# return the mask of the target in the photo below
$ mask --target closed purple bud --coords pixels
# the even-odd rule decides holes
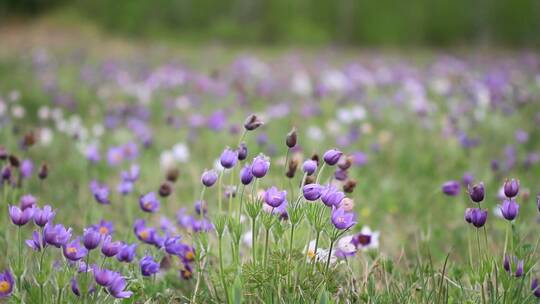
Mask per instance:
[[[9,215],[13,224],[18,226],[22,226],[29,222],[32,218],[33,217],[34,209],[32,208],[28,208],[24,211],[19,208],[20,207],[14,206],[10,206],[9,209]]]
[[[477,184],[472,186],[470,184],[468,187],[469,197],[470,195],[471,200],[478,203],[484,200],[485,192],[484,184],[482,183]]]
[[[310,160],[306,160],[303,164],[303,171],[308,175],[312,175],[317,169],[317,162],[313,160],[309,159]]]
[[[252,173],[252,170],[250,165],[247,164],[241,169],[240,174],[240,179],[243,185],[249,185],[253,179],[254,177]]]
[[[460,190],[460,186],[459,182],[453,180],[445,182],[442,186],[442,192],[450,196],[455,196],[459,194]]]
[[[501,211],[502,214],[505,219],[510,221],[515,219],[518,216],[519,212],[519,206],[514,200],[510,199],[504,201],[500,207]]]
[[[103,243],[101,250],[102,254],[107,257],[111,257],[115,256],[119,252],[123,245],[120,241],[113,242],[111,236],[107,235],[104,240]]]
[[[270,162],[265,156],[261,154],[254,158],[254,159],[251,166],[251,171],[253,175],[257,178],[261,178],[265,176],[266,175],[268,171],[270,166]]]
[[[264,199],[266,203],[272,207],[276,208],[278,207],[285,201],[286,197],[286,191],[280,191],[275,187],[273,186],[265,191]]]
[[[467,223],[472,223],[472,215],[473,209],[471,208],[467,208],[465,211],[464,218]]]
[[[336,190],[338,189],[333,186],[329,185],[323,189],[321,196],[321,200],[326,206],[330,207],[334,206],[337,207],[345,197],[345,195],[343,192]]]
[[[333,149],[326,151],[323,156],[324,161],[329,165],[331,166],[336,165],[343,154],[342,152],[336,149]]]
[[[224,168],[229,169],[233,167],[236,163],[238,159],[238,152],[229,148],[226,148],[221,155],[220,159],[220,163]]]
[[[323,187],[317,184],[308,184],[303,187],[303,194],[305,199],[309,201],[315,201],[321,197],[323,189]]]
[[[487,220],[488,215],[488,211],[486,210],[482,210],[478,208],[474,208],[471,212],[471,222],[476,228],[480,228],[484,226]]]
[[[519,191],[519,181],[514,179],[509,179],[511,180],[507,180],[504,184],[504,192],[506,197],[511,198],[516,197]]]
[[[201,178],[201,182],[207,187],[209,187],[213,186],[216,182],[218,178],[218,175],[216,171],[214,170],[210,170],[204,172]]]
[[[91,250],[92,250],[98,247],[101,241],[101,234],[96,230],[92,228],[88,229],[84,229],[83,239],[83,243],[86,249]]]
[[[292,148],[296,146],[297,142],[297,135],[296,128],[293,127],[286,137],[286,144],[288,148]]]
[[[246,159],[248,155],[248,150],[246,144],[242,142],[239,146],[238,149],[238,160],[242,161]]]
[[[536,277],[532,282],[531,286],[531,290],[532,290],[535,297],[540,298],[540,288],[538,288],[538,280]]]
[[[510,260],[508,255],[505,255],[503,261],[503,267],[506,272],[510,272]]]
[[[524,262],[525,261],[522,260],[518,261],[517,266],[515,273],[515,277],[521,277],[523,275],[524,269]]]

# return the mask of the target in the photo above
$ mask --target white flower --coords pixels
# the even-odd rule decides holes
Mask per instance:
[[[336,249],[342,252],[343,254],[348,255],[353,255],[357,251],[356,247],[352,242],[353,239],[353,235],[348,235],[339,239],[336,246]]]
[[[220,172],[224,171],[225,168],[221,165],[221,163],[219,159],[216,159],[214,162],[213,168],[217,171]]]
[[[176,161],[181,162],[187,162],[189,159],[189,155],[190,157],[189,151],[187,147],[188,146],[183,143],[176,143],[172,148],[172,152]]]
[[[92,132],[95,137],[101,137],[104,133],[104,126],[101,124],[97,123],[95,124],[94,124],[92,128]]]
[[[25,115],[25,110],[22,106],[18,105],[15,105],[12,109],[12,116],[15,118],[19,119],[24,117]]]
[[[160,156],[160,165],[163,171],[164,170],[165,171],[175,166],[175,160],[173,152],[169,150],[166,150],[162,152]]]
[[[360,235],[365,236],[369,236],[369,242],[368,242],[364,244],[360,243],[358,245],[361,250],[377,249],[379,246],[379,240],[380,232],[378,231],[372,231],[369,226],[363,226],[363,227],[360,232]]]
[[[308,247],[304,249],[304,251],[306,255],[306,259],[308,262],[312,262],[314,260],[316,255],[316,260],[320,262],[326,263],[326,262],[328,258],[328,249],[317,247],[317,252],[315,256],[315,246],[316,240],[311,240],[308,246]],[[331,256],[330,259],[330,263],[333,264],[337,261],[337,257],[335,255],[335,251],[333,251]],[[319,243],[318,247],[321,244]]]
[[[502,210],[500,205],[496,205],[498,206],[493,207],[493,212],[494,216],[498,217],[499,218],[504,219],[504,217],[502,213]]]
[[[39,132],[39,143],[44,146],[49,146],[53,139],[53,132],[50,128],[44,127]]]

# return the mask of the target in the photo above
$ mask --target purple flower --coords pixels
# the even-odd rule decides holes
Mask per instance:
[[[469,195],[472,201],[478,203],[482,202],[484,200],[485,192],[484,184],[483,183],[479,183],[471,186],[469,183],[468,188]]]
[[[469,172],[465,172],[463,175],[462,180],[462,184],[466,187],[467,187],[474,182],[474,176]]]
[[[278,207],[285,201],[287,192],[285,191],[280,191],[274,186],[273,186],[265,191],[264,199],[267,204],[275,208]]]
[[[338,168],[334,173],[334,178],[337,180],[342,181],[346,181],[348,178],[348,171],[346,170],[340,169]]]
[[[106,221],[102,219],[98,224],[95,224],[90,227],[101,234],[101,236],[112,235],[112,234],[114,231],[114,227],[112,222],[108,221]]]
[[[124,161],[124,156],[123,149],[120,147],[112,147],[108,150],[107,155],[107,160],[110,166],[115,166],[119,164]]]
[[[512,180],[507,180],[504,184],[504,192],[506,197],[511,198],[512,198],[518,195],[520,184],[519,186],[519,181],[514,179],[510,179]]]
[[[125,291],[126,286],[126,282],[124,278],[122,276],[118,275],[113,280],[108,287],[108,290],[111,296],[115,298],[128,298],[132,295],[132,291]]]
[[[201,178],[201,182],[207,187],[209,187],[213,186],[216,182],[218,178],[218,175],[216,171],[214,170],[210,170],[204,172]]]
[[[104,238],[103,243],[101,250],[102,254],[107,257],[112,257],[116,255],[121,249],[123,245],[120,241],[116,241],[114,242],[113,243],[112,238],[109,234]]]
[[[501,212],[504,218],[509,221],[513,220],[518,216],[519,212],[519,205],[512,199],[508,199],[503,201],[502,205],[500,206]]]
[[[90,183],[90,189],[96,201],[101,204],[110,204],[109,195],[109,191],[108,187],[104,184],[101,184],[95,180]]]
[[[42,209],[38,208],[34,208],[34,210],[33,219],[35,224],[41,227],[44,227],[45,225],[53,220],[55,216],[55,211],[53,211],[51,206],[47,205],[45,205]]]
[[[183,268],[180,272],[180,276],[181,274],[182,279],[187,280],[191,279],[193,272],[191,266],[189,264],[185,263],[184,266],[184,270]]]
[[[76,238],[70,242],[63,245],[63,253],[66,258],[72,261],[77,261],[81,259],[87,255],[89,251],[85,248],[81,246],[80,239],[78,236],[77,238]]]
[[[10,206],[9,209],[9,213],[12,223],[18,226],[22,226],[29,222],[32,218],[33,217],[34,209],[32,208],[27,208],[26,210],[22,211],[19,207],[15,206]]]
[[[312,175],[317,169],[317,162],[313,160],[309,159],[311,160],[306,160],[303,164],[303,169],[304,173],[307,173],[307,175]]]
[[[109,287],[113,281],[119,274],[105,268],[101,269],[94,265],[93,270],[94,278],[97,284],[104,287]]]
[[[197,200],[195,203],[195,212],[200,215],[201,214],[207,215],[207,204],[205,201],[201,201]]]
[[[329,165],[331,166],[336,165],[343,154],[342,152],[336,149],[333,149],[326,151],[323,156],[324,161]]]
[[[345,197],[345,194],[342,192],[337,190],[337,188],[331,185],[327,185],[323,190],[320,198],[323,203],[329,207],[333,206],[337,207]]]
[[[59,248],[63,246],[71,238],[72,228],[67,229],[61,224],[54,225],[51,223],[47,223],[44,227],[43,236],[45,243],[53,246]]]
[[[20,169],[21,177],[25,179],[31,177],[33,170],[33,162],[29,159],[24,159],[21,164]]]
[[[260,178],[264,177],[267,173],[269,169],[270,165],[270,161],[263,155],[261,154],[256,157],[253,160],[251,167],[251,172],[256,178]]]
[[[124,244],[116,256],[117,260],[121,262],[125,262],[130,263],[134,258],[136,254],[137,243],[134,243],[130,245]]]
[[[33,239],[26,240],[25,243],[31,248],[35,251],[39,252],[40,251],[44,248],[45,245],[41,239],[40,241],[40,235],[37,231],[33,231],[32,236],[33,234]]]
[[[249,185],[253,179],[254,175],[253,177],[251,166],[247,164],[241,169],[240,174],[240,179],[243,185]]]
[[[122,171],[121,173],[121,177],[122,181],[129,182],[133,183],[137,181],[140,175],[140,168],[138,165],[134,164],[133,164],[128,171]]]
[[[340,208],[336,208],[334,206],[332,212],[331,216],[331,220],[336,229],[343,230],[348,229],[354,225],[356,224],[355,217],[353,213],[347,212]]]
[[[488,215],[488,211],[477,208],[469,208],[466,210],[465,219],[466,221],[472,223],[476,228],[480,228],[484,226],[487,220]]]
[[[150,256],[146,256],[141,259],[140,264],[141,272],[143,276],[149,276],[153,275],[159,271],[159,263],[158,263]]]
[[[96,230],[92,228],[90,228],[84,230],[83,239],[83,243],[85,248],[89,250],[92,250],[96,248],[100,245],[102,236],[99,231]]]
[[[540,288],[538,288],[539,284],[537,283],[539,282],[537,278],[535,278],[532,282],[531,286],[531,290],[532,290],[535,297],[540,298]]]
[[[309,201],[315,201],[321,197],[323,189],[323,187],[317,184],[308,184],[303,187],[303,194],[305,199]]]
[[[523,275],[524,271],[524,260],[518,260],[517,256],[513,256],[513,263],[510,262],[510,259],[508,255],[505,255],[505,256],[503,260],[503,267],[506,272],[516,277],[520,277]],[[515,267],[515,270],[513,274],[512,271],[512,263]]]
[[[36,207],[37,203],[37,199],[33,196],[31,194],[27,194],[27,195],[22,196],[19,201],[21,208],[23,211],[29,208],[31,208]]]
[[[121,195],[126,195],[132,192],[134,187],[134,186],[133,182],[129,181],[122,180],[118,185],[117,188],[118,193],[123,194]]]
[[[78,284],[78,283],[75,277],[73,277],[70,282],[71,291],[78,297],[80,297],[80,290]]]
[[[184,247],[187,246],[180,241],[182,237],[178,236],[174,236],[176,237],[171,237],[166,239],[164,245],[166,252],[172,255],[175,255],[180,256],[180,254],[184,251]]]
[[[158,211],[160,206],[160,203],[155,193],[151,192],[141,196],[139,200],[140,206],[143,211],[151,213],[154,213]]]
[[[460,185],[458,181],[453,180],[445,182],[442,186],[442,192],[450,196],[455,196],[459,194],[460,190]]]
[[[220,160],[221,165],[225,168],[228,169],[233,168],[236,163],[238,160],[238,152],[229,148],[226,148],[221,155]]]
[[[239,146],[238,149],[238,160],[242,161],[246,159],[248,155],[248,150],[246,144],[242,142]]]
[[[0,298],[4,298],[10,296],[13,290],[14,284],[14,280],[12,275],[10,271],[8,270],[3,271],[5,272],[0,273]]]
[[[98,147],[95,145],[91,145],[87,147],[86,152],[86,157],[90,162],[95,163],[99,162],[101,159],[101,158]]]

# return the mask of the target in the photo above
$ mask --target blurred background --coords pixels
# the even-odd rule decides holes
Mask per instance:
[[[95,0],[1,0],[0,5],[0,25],[27,22],[45,16],[93,25],[110,32],[126,36],[159,38],[185,42],[214,42],[256,44],[334,44],[350,46],[431,46],[435,47],[487,45],[528,47],[540,45],[540,0],[415,0],[403,1],[381,0],[221,0],[135,0],[123,1]]]

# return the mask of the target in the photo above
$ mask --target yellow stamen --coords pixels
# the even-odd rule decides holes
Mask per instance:
[[[308,250],[307,255],[312,261],[315,257],[315,252],[312,250]]]
[[[149,238],[149,234],[148,230],[143,230],[140,234],[141,239],[146,240]]]
[[[186,253],[185,258],[190,261],[194,259],[194,255],[193,252],[190,251]]]
[[[0,281],[0,293],[6,293],[10,290],[11,286],[11,284],[7,281]]]
[[[74,247],[67,247],[66,251],[71,254],[72,253],[77,253],[77,249]]]
[[[106,233],[107,235],[109,231],[107,227],[103,227],[103,226],[99,228],[99,233],[105,235]]]

